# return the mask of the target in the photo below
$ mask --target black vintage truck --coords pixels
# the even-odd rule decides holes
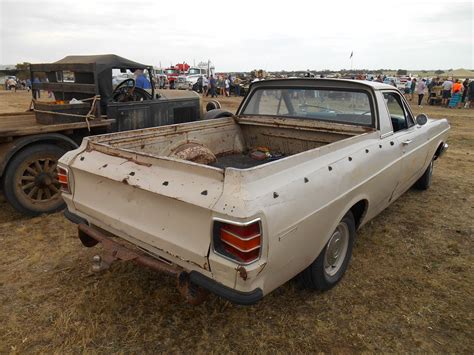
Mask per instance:
[[[155,90],[153,80],[153,66],[141,64],[115,55],[109,54],[88,56],[68,56],[54,63],[42,64],[34,64],[30,66],[33,98],[30,110],[26,112],[0,114],[0,176],[1,184],[6,200],[17,210],[28,215],[35,215],[57,211],[65,207],[59,192],[60,185],[56,171],[57,160],[68,150],[75,149],[85,136],[193,121],[203,118],[212,118],[217,112],[205,117],[199,95],[191,91]],[[124,73],[128,70],[132,72],[141,71],[150,82],[151,89],[136,88],[135,78],[127,78],[121,82],[113,83],[113,72]],[[47,91],[54,93],[54,100],[40,100],[35,94]],[[208,110],[220,107],[216,102],[206,106]]]

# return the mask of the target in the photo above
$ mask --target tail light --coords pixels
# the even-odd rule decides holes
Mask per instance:
[[[259,220],[245,225],[237,225],[224,222],[216,221],[214,227],[214,242],[215,252],[239,262],[250,263],[258,259],[259,259],[262,245],[261,225]]]
[[[68,193],[71,193],[69,184],[68,171],[66,168],[59,166],[57,168],[57,174],[59,183],[61,187],[61,191]]]

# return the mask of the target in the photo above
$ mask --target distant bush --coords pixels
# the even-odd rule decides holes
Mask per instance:
[[[407,70],[402,69],[398,69],[397,71],[397,75],[407,75]]]
[[[18,71],[17,77],[21,80],[25,80],[30,77],[30,71],[29,69],[30,63],[24,62],[25,63],[20,63],[16,64],[16,68]]]

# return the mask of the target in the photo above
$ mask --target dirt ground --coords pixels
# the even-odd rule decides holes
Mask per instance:
[[[474,353],[474,251],[473,242],[474,200],[474,110],[451,110],[444,108],[426,106],[422,109],[414,108],[417,113],[423,111],[435,118],[447,117],[452,125],[448,153],[435,163],[433,184],[427,192],[411,190],[359,231],[348,272],[338,286],[325,294],[303,290],[296,281],[290,281],[252,307],[237,306],[213,296],[205,303],[196,307],[185,304],[176,289],[174,280],[128,263],[117,263],[107,272],[97,275],[90,272],[91,258],[100,250],[83,248],[76,236],[76,227],[59,214],[27,219],[16,212],[0,198],[0,353],[40,352],[149,353],[160,352],[233,352],[237,353],[272,352],[352,352],[356,351],[401,352]],[[0,91],[0,112],[27,109],[30,99],[27,93],[6,93]],[[223,106],[234,112],[238,104],[238,98],[221,99]]]

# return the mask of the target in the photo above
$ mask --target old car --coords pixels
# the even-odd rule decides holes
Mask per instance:
[[[57,159],[68,150],[77,148],[84,136],[194,121],[202,118],[204,114],[199,96],[192,92],[176,92],[165,90],[155,90],[152,84],[149,90],[136,87],[134,77],[124,80],[113,85],[112,71],[128,71],[142,70],[152,78],[152,67],[111,54],[109,55],[77,56],[68,56],[54,63],[34,64],[30,66],[33,89],[33,108],[27,112],[21,112],[0,114],[0,177],[1,185],[7,201],[20,212],[30,215],[53,212],[65,207],[59,191],[60,186],[55,170]],[[42,90],[54,93],[54,101],[34,96]]]
[[[224,118],[85,138],[78,149],[68,152],[59,161],[58,174],[67,208],[66,217],[78,224],[80,241],[88,248],[102,242],[106,253],[94,257],[94,269],[101,270],[117,259],[128,260],[176,276],[179,290],[192,303],[203,301],[207,290],[238,304],[252,304],[296,276],[310,289],[328,290],[339,282],[348,268],[357,229],[372,219],[412,186],[424,190],[430,186],[434,163],[445,151],[449,125],[446,119],[434,120],[423,114],[415,117],[400,91],[392,86],[374,82],[330,79],[285,79],[254,82],[235,115],[220,111]]]

